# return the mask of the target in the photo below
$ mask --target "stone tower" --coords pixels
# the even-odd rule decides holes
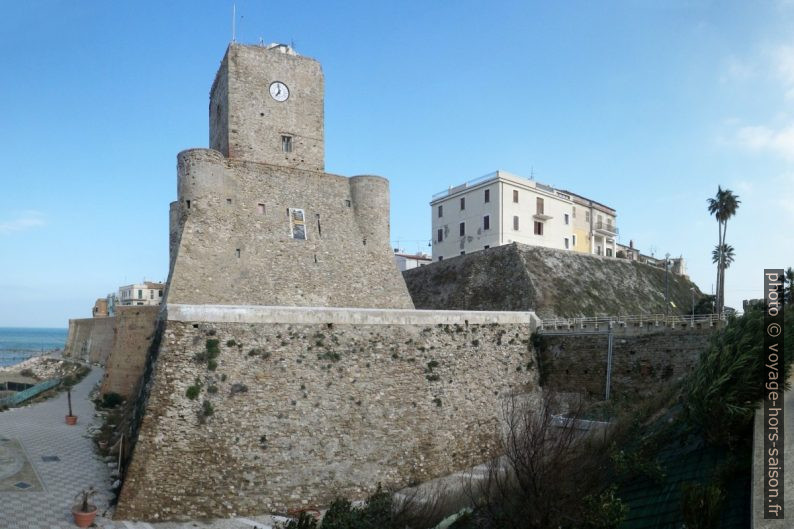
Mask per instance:
[[[349,178],[324,172],[324,81],[320,64],[283,45],[264,46],[229,45],[210,92],[210,149],[189,149],[178,154],[178,200],[170,205],[170,267],[167,303],[385,308],[414,308],[407,289],[394,261],[389,238],[389,182],[380,176],[362,175]]]
[[[211,89],[210,100],[210,148],[218,151],[228,158],[244,160],[320,171],[324,171],[324,82],[321,66],[317,61],[299,55],[286,45],[272,45],[268,47],[231,45],[228,49]]]

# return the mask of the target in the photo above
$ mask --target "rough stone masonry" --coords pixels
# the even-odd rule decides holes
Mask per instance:
[[[170,270],[164,310],[137,399],[141,412],[115,516],[124,519],[156,520],[250,514],[328,504],[336,495],[363,498],[380,483],[395,488],[464,469],[489,457],[498,428],[504,398],[536,389],[536,368],[528,346],[535,319],[530,312],[416,311],[395,263],[389,241],[389,181],[377,176],[342,177],[323,172],[323,78],[319,64],[284,47],[229,45],[210,94],[210,149],[191,149],[178,154],[178,199],[170,207]]]

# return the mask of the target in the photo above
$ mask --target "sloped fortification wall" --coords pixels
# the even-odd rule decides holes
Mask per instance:
[[[167,297],[169,303],[229,304],[385,308],[413,308],[412,301],[394,262],[389,240],[389,181],[377,176],[344,177],[325,173],[224,158],[221,153],[208,149],[192,149],[178,154],[179,201],[171,209],[172,264]],[[290,208],[302,209],[304,213],[306,240],[292,239]]]
[[[529,345],[530,325],[526,315],[512,314],[497,319],[465,313],[434,319],[400,310],[387,315],[352,311],[347,316],[318,323],[316,314],[303,323],[227,322],[246,319],[245,308],[208,321],[175,321],[169,304],[169,318],[164,331],[144,417],[115,514],[121,519],[165,519],[254,514],[330,503],[335,496],[363,497],[380,482],[386,487],[402,486],[469,467],[486,459],[498,428],[503,398],[513,392],[525,393],[536,388],[536,372]],[[220,351],[215,369],[202,354],[217,343]],[[186,397],[189,386],[200,386],[196,400]],[[389,318],[406,324],[387,324]],[[212,415],[202,416],[211,407]]]
[[[448,310],[533,310],[541,317],[563,317],[665,313],[665,271],[651,266],[621,259],[602,257],[514,243],[448,259],[402,272],[416,308]],[[685,278],[671,273],[669,277],[670,298],[673,302],[672,313],[688,314],[691,309],[692,294],[689,288],[697,286]],[[702,294],[696,289],[696,298]]]
[[[112,350],[107,360],[105,372],[100,390],[102,395],[113,392],[128,398],[135,393],[146,363],[148,351],[154,337],[159,306],[126,306],[116,308],[115,338],[113,344]]]
[[[697,363],[701,353],[706,350],[715,330],[706,328],[691,330],[664,329],[653,333],[637,335],[614,334],[611,380],[611,398],[621,400],[649,397],[689,373]],[[543,386],[557,391],[582,393],[597,400],[603,399],[605,394],[608,350],[608,338],[606,334],[575,334],[562,336],[543,336],[535,343],[539,354]]]
[[[113,347],[115,319],[114,317],[100,318],[70,319],[67,340],[64,350],[63,356],[83,361],[104,365]]]

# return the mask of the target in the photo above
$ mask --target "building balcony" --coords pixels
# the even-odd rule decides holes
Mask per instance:
[[[552,219],[553,217],[545,214],[541,212],[533,215],[534,220],[544,221]]]
[[[618,234],[618,228],[614,225],[610,223],[598,222],[593,223],[593,231],[594,231],[600,234],[613,236]]]

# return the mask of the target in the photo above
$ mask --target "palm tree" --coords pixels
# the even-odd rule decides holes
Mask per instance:
[[[784,292],[784,299],[786,304],[794,304],[794,269],[790,266],[785,272],[784,276],[784,280],[787,286]]]
[[[721,248],[716,245],[712,253],[712,263],[717,264],[721,258],[723,260],[723,264],[722,268],[727,269],[734,260],[734,248],[730,245],[723,244]]]
[[[721,314],[724,307],[724,288],[725,260],[718,257],[725,249],[726,242],[727,222],[736,212],[741,202],[738,200],[738,196],[728,189],[723,190],[719,185],[718,190],[714,198],[708,198],[708,210],[710,214],[714,215],[718,222],[718,243],[717,248],[718,254],[717,265],[717,312]]]

